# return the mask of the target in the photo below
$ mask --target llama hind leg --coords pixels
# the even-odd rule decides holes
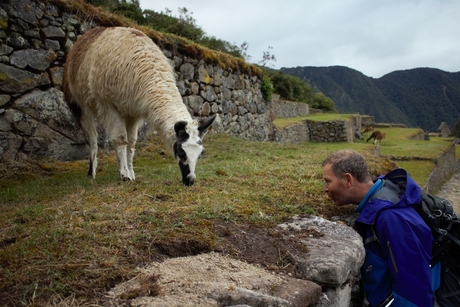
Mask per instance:
[[[136,119],[128,120],[127,129],[128,144],[127,151],[127,164],[129,173],[132,180],[135,180],[135,173],[133,167],[133,161],[135,150],[135,146],[137,141],[138,135],[138,130],[141,125],[142,125],[143,121],[143,120]]]
[[[88,177],[95,178],[98,164],[97,158],[98,150],[97,138],[98,136],[96,126],[96,119],[94,115],[91,111],[87,111],[82,114],[81,121],[81,125],[82,129],[86,136],[90,149],[89,166],[88,173]]]

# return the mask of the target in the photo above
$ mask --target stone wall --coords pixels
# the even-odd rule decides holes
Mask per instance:
[[[430,140],[430,136],[429,133],[426,132],[421,129],[420,130],[420,131],[416,133],[416,134],[409,138],[411,140],[425,140],[429,141]]]
[[[347,121],[343,120],[325,121],[303,120],[302,123],[294,124],[281,129],[276,129],[273,140],[282,143],[293,143],[295,144],[309,141],[318,142],[355,142],[355,131],[360,128],[355,125],[359,124],[359,119],[353,117]]]
[[[308,126],[304,121],[303,123],[295,124],[286,127],[282,129],[276,129],[275,134],[274,141],[281,143],[288,143],[297,144],[305,142],[310,141],[310,131]]]
[[[450,177],[455,171],[458,171],[458,162],[456,161],[455,150],[455,144],[451,144],[448,150],[446,151],[433,161],[437,164],[436,165],[435,169],[431,172],[423,189],[426,192],[431,193],[439,189],[446,179]]]
[[[8,0],[0,2],[0,161],[17,160],[24,160],[30,155],[37,155],[59,160],[65,160],[86,157],[83,135],[77,127],[64,101],[61,89],[63,67],[67,54],[77,37],[90,29],[104,24],[96,23],[94,16],[87,16],[71,8],[60,7],[43,0]],[[176,73],[177,86],[192,116],[202,118],[218,116],[212,130],[249,139],[263,141],[270,140],[274,132],[272,108],[264,101],[260,90],[261,82],[260,76],[252,75],[235,68],[224,68],[218,64],[208,63],[202,58],[194,58],[181,54],[176,46],[169,46],[168,50],[163,49],[164,54],[168,57]]]
[[[305,103],[298,102],[294,102],[282,100],[279,99],[279,95],[273,94],[272,103],[271,103],[275,118],[280,118],[301,117],[306,116],[310,113],[309,110],[309,105]]]
[[[371,126],[375,125],[375,121],[374,116],[364,115],[359,116],[361,117],[362,126],[364,127]]]
[[[320,142],[354,142],[353,126],[354,128],[353,121],[342,121],[338,120],[330,121],[323,121],[319,122],[317,121],[307,120],[306,122],[309,127],[310,133],[310,137],[311,141]]]

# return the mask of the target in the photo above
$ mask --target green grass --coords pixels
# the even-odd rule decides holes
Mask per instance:
[[[411,160],[407,161],[395,161],[398,167],[406,169],[410,175],[416,182],[422,188],[426,183],[429,176],[436,166],[434,162],[430,160],[426,160],[422,161],[418,160]]]
[[[192,252],[213,250],[219,243],[213,224],[217,220],[249,224],[261,227],[268,227],[290,216],[300,214],[314,214],[326,217],[337,214],[337,209],[323,193],[321,161],[331,152],[345,147],[356,150],[366,155],[373,176],[387,172],[395,166],[391,161],[371,154],[376,146],[363,141],[352,143],[307,143],[296,145],[265,142],[253,142],[221,135],[210,135],[205,139],[206,155],[199,161],[196,172],[199,179],[193,187],[184,187],[181,182],[179,169],[172,158],[164,155],[162,146],[149,143],[139,143],[135,163],[137,180],[133,182],[121,182],[117,173],[114,153],[101,154],[96,180],[86,178],[87,161],[53,163],[41,161],[38,168],[22,169],[17,175],[0,178],[0,280],[0,301],[11,297],[27,306],[42,304],[54,297],[76,297],[83,303],[90,293],[101,292],[114,282],[134,276],[137,267],[155,259],[155,250],[166,246],[186,248]],[[446,149],[445,140],[415,141],[399,140],[402,134],[410,132],[387,129],[387,141],[379,147],[382,153],[398,151],[408,156],[423,151],[423,155],[433,155]],[[406,163],[409,171],[420,184],[431,166],[424,161]]]
[[[348,120],[352,116],[356,114],[350,114],[330,113],[317,113],[315,114],[311,114],[305,117],[307,119],[319,121],[340,120]]]
[[[428,140],[410,140],[412,136],[419,134],[422,130],[415,128],[376,128],[374,129],[386,133],[386,139],[379,147],[381,155],[395,161],[398,167],[406,169],[417,183],[422,187],[426,184],[429,174],[433,171],[436,166],[432,159],[438,157],[451,147],[451,143],[448,138],[432,137]],[[357,142],[364,143],[366,141],[358,140]],[[370,143],[374,140],[371,140],[367,143]],[[365,139],[369,137],[365,135]]]
[[[349,120],[350,118],[353,114],[348,114],[328,113],[319,113],[315,114],[311,114],[307,116],[302,117],[282,118],[278,118],[273,121],[276,127],[280,129],[291,125],[296,124],[302,123],[306,119],[319,121],[342,120]]]
[[[447,138],[431,137],[429,141],[423,140],[410,140],[409,138],[420,132],[422,130],[415,128],[376,128],[374,129],[386,133],[386,138],[380,147],[380,153],[385,156],[407,157],[410,158],[416,157],[431,158],[437,157],[447,150],[451,145]],[[368,135],[364,135],[364,139],[368,139]],[[366,142],[364,141],[356,140],[359,142]],[[367,143],[371,144],[372,140]]]

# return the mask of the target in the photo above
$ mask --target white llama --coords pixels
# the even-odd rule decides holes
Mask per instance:
[[[172,150],[182,172],[182,182],[186,185],[192,185],[196,179],[195,170],[197,161],[203,151],[202,138],[213,123],[215,116],[200,126],[191,116],[183,102],[176,85],[173,71],[167,59],[150,38],[140,31],[132,28],[116,27],[112,28],[98,28],[88,31],[77,40],[67,56],[64,72],[63,87],[65,98],[77,121],[84,132],[90,147],[89,170],[87,175],[95,179],[97,166],[97,122],[101,123],[106,129],[116,153],[119,172],[122,180],[136,180],[133,168],[133,158],[139,128],[145,120],[153,126],[163,137],[166,147]]]

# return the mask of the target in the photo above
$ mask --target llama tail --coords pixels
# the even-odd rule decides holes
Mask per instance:
[[[81,129],[82,128],[81,124],[82,110],[81,108],[76,102],[72,101],[67,103],[71,112],[73,115],[79,128]]]
[[[80,106],[77,104],[73,98],[73,96],[69,87],[68,77],[68,73],[65,68],[62,84],[62,88],[64,95],[64,99],[67,103],[68,106],[76,121],[78,126],[80,129],[82,128],[81,123],[82,110]]]

